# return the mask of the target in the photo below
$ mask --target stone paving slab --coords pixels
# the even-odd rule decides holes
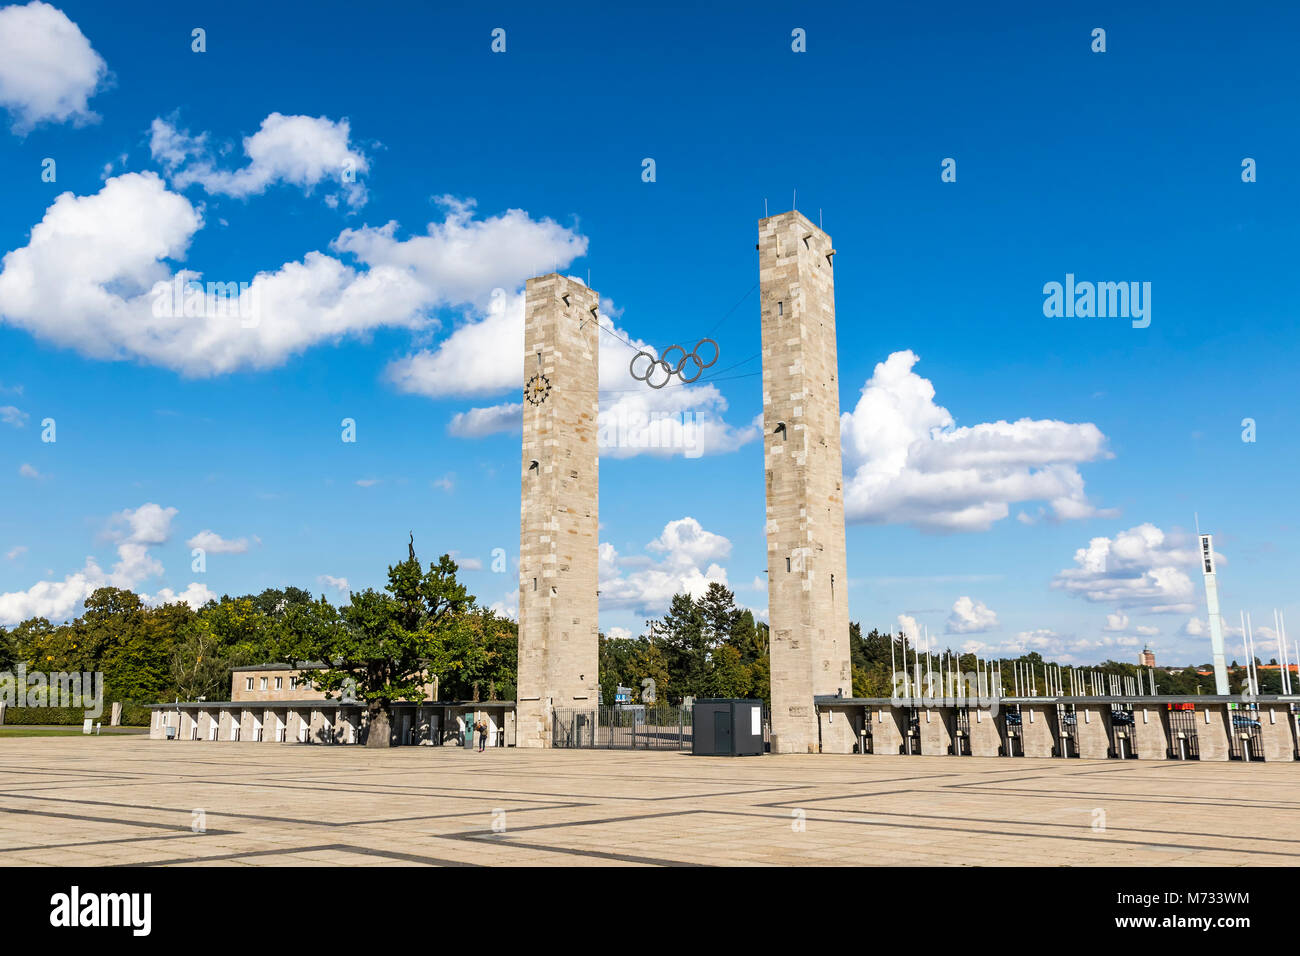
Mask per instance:
[[[798,755],[732,759],[659,752],[490,750],[482,754],[457,748],[397,748],[387,751],[287,744],[59,738],[0,739],[0,865],[405,866],[921,865],[1138,866],[1286,866],[1300,862],[1300,800],[1296,765],[876,756]]]

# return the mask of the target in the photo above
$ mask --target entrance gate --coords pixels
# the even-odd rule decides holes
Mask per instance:
[[[921,747],[918,709],[914,707],[907,707],[902,710],[906,729],[903,741],[900,745],[899,751],[900,755],[921,755]]]
[[[1199,747],[1197,735],[1194,704],[1171,704],[1167,712],[1169,725],[1169,758],[1180,760],[1199,760]]]
[[[684,706],[656,705],[602,705],[594,709],[576,710],[556,709],[552,717],[552,747],[559,749],[690,750],[693,744],[692,709]]]
[[[1135,744],[1135,724],[1132,710],[1121,705],[1113,705],[1110,717],[1111,741],[1112,745],[1111,756],[1120,759],[1137,759]]]
[[[1077,715],[1073,705],[1059,705],[1057,710],[1058,726],[1058,738],[1059,742],[1057,755],[1066,759],[1079,757],[1079,753],[1077,737]]]
[[[954,717],[954,725],[952,729],[952,743],[949,749],[950,755],[963,756],[971,756],[970,719],[969,708],[961,708],[955,708]]]
[[[1015,757],[1024,757],[1022,729],[1022,716],[1017,707],[1007,708],[998,721],[998,727],[1002,741],[1000,756]]]
[[[1231,726],[1229,745],[1229,759],[1248,762],[1263,760],[1263,752],[1260,723],[1256,711],[1240,709],[1230,709],[1228,713]]]

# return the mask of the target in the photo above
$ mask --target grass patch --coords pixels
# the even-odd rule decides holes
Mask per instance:
[[[76,736],[83,736],[82,730],[77,728],[32,727],[25,726],[0,726],[0,738],[27,737]],[[100,736],[144,736],[144,734],[115,728],[111,730],[104,728]],[[96,736],[93,734],[85,736]]]

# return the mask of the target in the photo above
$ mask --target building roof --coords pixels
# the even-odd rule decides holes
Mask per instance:
[[[273,662],[264,664],[240,666],[232,668],[232,672],[267,671],[284,671],[307,670],[324,669],[326,665],[321,662],[305,662],[299,665],[295,665],[279,662]]]

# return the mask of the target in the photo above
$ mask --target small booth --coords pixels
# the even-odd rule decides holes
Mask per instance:
[[[698,699],[694,702],[692,721],[693,726],[692,751],[693,755],[724,756],[760,755],[764,752],[762,701],[742,699]]]

